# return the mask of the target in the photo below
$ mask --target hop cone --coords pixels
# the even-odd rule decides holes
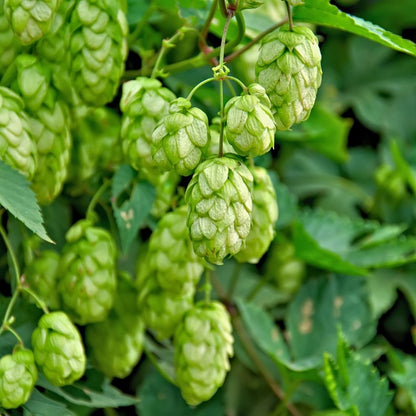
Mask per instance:
[[[182,294],[193,290],[203,272],[204,268],[201,259],[194,253],[186,222],[187,216],[187,206],[182,206],[166,214],[158,223],[150,238],[149,244],[148,263],[152,276],[156,277],[161,288],[172,293]]]
[[[253,201],[252,220],[252,226],[249,234],[246,239],[245,246],[234,257],[240,262],[258,263],[258,262],[268,249],[270,244],[274,237],[275,231],[274,225],[277,220],[278,214],[278,208],[275,191],[269,175],[268,176],[267,170],[261,167],[255,167],[251,169],[254,179],[252,197]]]
[[[207,147],[203,150],[203,156],[204,160],[209,158],[212,156],[216,156],[219,154],[220,132],[220,119],[217,117],[212,120],[211,126],[210,124],[209,129],[209,143]],[[223,154],[230,153],[235,153],[234,149],[229,143],[226,136],[226,132],[224,130],[223,145]]]
[[[117,377],[123,378],[130,374],[132,370],[139,360],[143,350],[144,334],[144,323],[137,307],[137,292],[131,279],[130,276],[124,274],[119,276],[118,286],[113,309],[105,321],[86,326],[86,338],[90,351],[94,365],[109,378]]]
[[[57,101],[51,89],[48,99],[40,109],[29,116],[30,125],[33,133],[33,137],[36,143],[38,152],[38,163],[32,183],[32,187],[36,194],[40,204],[50,204],[59,194],[67,177],[72,141],[70,130],[70,122],[68,109],[66,105],[63,101]]]
[[[79,379],[84,374],[86,363],[86,359],[84,349],[79,331],[64,312],[60,311],[56,311],[42,316],[38,323],[37,328],[33,331],[31,341],[36,363],[46,377],[53,385],[60,386],[68,385]]]
[[[0,0],[0,75],[4,74],[9,67],[17,56],[21,53],[22,46],[19,40],[12,29],[7,18],[4,13],[4,2]]]
[[[151,153],[152,133],[157,123],[168,111],[170,102],[175,99],[175,95],[168,89],[163,87],[159,80],[142,77],[140,77],[135,80],[130,81],[123,84],[120,108],[123,114],[122,123],[121,136],[124,155],[126,159],[135,169],[140,170],[143,168],[150,169],[154,168],[154,164]]]
[[[275,125],[270,107],[270,102],[263,87],[258,84],[251,84],[248,88],[248,94],[233,98],[226,103],[225,112],[227,123],[225,131],[229,142],[240,155],[253,157],[261,155],[270,150],[274,145]]]
[[[72,14],[71,25],[73,32],[71,41],[72,67],[73,82],[76,91],[86,104],[97,107],[102,106],[111,101],[115,96],[121,76],[124,70],[124,65],[127,55],[127,43],[126,39],[128,28],[125,14],[121,9],[118,0],[79,0]]]
[[[274,114],[277,130],[288,130],[293,124],[302,122],[307,119],[315,102],[317,91],[321,83],[322,73],[320,62],[321,56],[317,39],[313,32],[306,26],[295,26],[292,31],[285,25],[263,38],[256,66],[256,72],[258,83],[264,87],[272,103],[272,110]]]
[[[13,30],[23,45],[28,45],[42,38],[49,30],[55,15],[60,4],[61,0],[4,0],[4,5],[5,13]]]
[[[190,101],[184,98],[179,98],[170,103],[169,113],[162,118],[158,123],[152,135],[152,155],[156,166],[163,170],[167,170],[174,169],[179,175],[186,176],[191,174],[201,161],[204,148],[207,146],[209,138],[208,127],[208,120],[206,114],[198,108],[192,108]]]
[[[0,87],[0,159],[14,168],[18,170],[30,180],[33,176],[35,170],[37,159],[36,149],[32,136],[27,115],[23,110],[23,100],[9,88]]]
[[[174,340],[175,352],[174,360],[178,385],[185,400],[190,405],[197,405],[202,402],[210,399],[224,382],[227,372],[230,368],[229,357],[233,355],[233,341],[231,323],[227,311],[221,303],[213,301],[209,303],[201,301],[186,313],[175,334]]]
[[[116,249],[115,244],[108,230],[93,226],[89,220],[80,220],[71,227],[66,235],[66,244],[63,249],[60,264],[60,270],[61,276],[58,285],[58,290],[61,296],[63,307],[76,323],[83,324],[98,322],[105,319],[113,304],[116,287],[116,274],[115,270],[116,256]]]
[[[237,160],[227,156],[220,158],[209,159],[199,165],[187,188],[185,196],[189,209],[187,222],[195,253],[213,263],[220,264],[227,255],[234,255],[240,251],[250,230],[251,224],[252,199],[251,192],[253,177],[247,167]]]
[[[56,289],[57,284],[59,261],[59,256],[57,252],[50,250],[44,250],[27,265],[25,272],[25,280],[30,289],[44,301],[49,308],[54,309],[58,309],[60,306],[59,296]],[[28,297],[32,303],[34,299],[29,295]]]
[[[93,110],[84,117],[78,119],[72,131],[73,139],[73,149],[69,168],[68,181],[73,185],[70,190],[74,193],[83,193],[83,185],[90,185],[93,177],[98,181],[106,171],[111,171],[121,160],[121,148],[119,139],[120,129],[120,117],[113,110],[104,107]]]
[[[38,374],[36,366],[34,362],[34,356],[31,350],[19,348],[11,354],[5,355],[0,359],[0,406],[10,410],[16,408],[27,402],[31,394],[37,379]]]
[[[152,207],[151,213],[155,218],[160,218],[173,206],[177,186],[180,180],[180,176],[174,171],[168,171],[170,172],[165,172],[159,175],[153,175],[152,179],[149,174],[148,178],[149,180],[154,186],[156,191],[156,195]]]

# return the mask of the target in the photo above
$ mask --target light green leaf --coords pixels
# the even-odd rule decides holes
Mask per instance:
[[[1,160],[0,161],[0,206],[2,206],[18,219],[24,223],[30,230],[46,241],[53,243],[44,228],[42,215],[34,193],[30,188],[30,184],[24,176]]]
[[[388,391],[388,383],[386,378],[381,379],[378,372],[370,363],[359,360],[353,353],[341,335],[338,340],[336,360],[330,354],[325,352],[324,359],[324,378],[328,391],[337,407],[341,410],[346,411],[348,415],[359,416],[381,416],[385,415],[392,398],[392,393]]]
[[[294,20],[316,24],[331,27],[353,33],[379,43],[385,46],[411,55],[416,56],[416,45],[409,40],[405,39],[361,18],[342,12],[335,6],[330,4],[329,0],[306,0],[304,5],[299,6],[294,9]]]
[[[299,360],[314,357],[322,357],[323,352],[334,353],[337,343],[337,328],[340,327],[351,344],[360,348],[371,340],[376,330],[376,323],[373,318],[368,298],[367,290],[364,279],[359,277],[342,275],[336,275],[329,277],[323,277],[306,282],[289,305],[288,314],[286,318],[286,327],[289,332],[290,346],[295,360]]]

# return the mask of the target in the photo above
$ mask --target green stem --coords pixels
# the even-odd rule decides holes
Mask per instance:
[[[246,92],[247,91],[247,87],[246,86],[242,81],[235,77],[231,76],[229,76],[227,75],[226,79],[231,80],[239,84],[243,90],[244,91]]]
[[[16,302],[19,295],[19,291],[20,291],[19,287],[17,287],[13,294],[11,299],[9,303],[3,319],[2,324],[0,328],[0,334],[9,327],[9,322],[12,310]]]
[[[195,92],[201,87],[206,84],[212,81],[217,80],[213,77],[206,79],[195,86],[191,91],[186,98],[186,99],[190,101]]]
[[[292,9],[288,1],[285,1],[287,12],[289,24],[289,27],[292,32],[293,29],[293,22]]]
[[[47,313],[48,315],[49,311],[44,301],[37,296],[32,290],[24,286],[22,286],[21,289],[21,291],[25,292],[34,299],[37,305],[43,310],[46,315]]]
[[[209,303],[211,299],[211,293],[212,289],[211,280],[211,271],[208,269],[206,269],[205,272],[205,281],[203,289],[205,294],[204,299],[206,303]]]
[[[223,152],[224,132],[224,96],[223,85],[223,81],[221,78],[219,87],[220,92],[219,97],[220,95],[220,129],[219,146],[218,155],[220,158],[223,157]]]
[[[6,232],[3,226],[0,223],[0,233],[4,241],[9,254],[11,259],[14,271],[16,282],[16,287],[20,287],[20,272],[17,260],[13,249],[9,240]],[[0,219],[1,221],[1,216]]]
[[[243,264],[239,262],[236,262],[231,279],[231,281],[228,289],[227,296],[230,299],[232,299],[233,294],[240,276],[242,270]]]
[[[101,186],[96,192],[90,202],[87,209],[86,214],[86,218],[91,218],[93,215],[94,210],[97,203],[104,192],[109,185],[111,181],[106,180],[105,181]]]
[[[205,41],[208,34],[210,25],[215,15],[216,10],[218,6],[218,0],[214,0],[211,5],[211,7],[208,15],[201,30],[201,37],[203,41],[204,45],[206,45]]]
[[[220,10],[224,17],[228,16],[227,15],[227,9],[226,5],[225,0],[220,0],[219,3]]]
[[[6,325],[4,329],[12,333],[18,341],[18,343],[24,346],[24,343],[22,339],[16,331],[11,327],[7,325]]]

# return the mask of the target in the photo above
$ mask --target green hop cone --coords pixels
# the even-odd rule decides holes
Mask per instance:
[[[49,30],[56,13],[59,7],[61,0],[4,0],[4,5],[5,13],[13,30],[23,45],[28,45],[42,38]]]
[[[195,253],[213,263],[220,264],[227,255],[235,255],[240,251],[250,231],[251,223],[252,200],[251,193],[253,177],[250,171],[242,162],[229,156],[210,159],[200,164],[190,182],[186,191],[185,198],[189,206],[187,222]]]
[[[78,330],[65,313],[61,311],[56,311],[44,315],[40,318],[37,327],[32,334],[31,341],[36,364],[42,371],[45,376],[53,385],[60,386],[68,385],[81,378],[85,371],[86,365],[86,359],[81,336]]]
[[[252,227],[245,241],[245,246],[234,257],[240,262],[258,263],[260,259],[266,252],[275,235],[275,223],[278,217],[278,208],[276,194],[270,177],[266,169],[259,167],[254,167],[250,169],[254,177],[252,197],[253,201],[252,220]]]
[[[60,306],[59,296],[56,289],[57,284],[59,261],[60,258],[57,252],[50,250],[44,250],[27,265],[25,272],[25,282],[34,293],[45,302],[48,307],[52,309],[58,309]],[[27,299],[31,302],[33,302],[33,296],[27,296]]]
[[[262,41],[256,66],[257,82],[264,87],[272,103],[272,109],[278,131],[290,129],[292,125],[306,120],[315,102],[317,91],[321,83],[322,76],[321,63],[321,55],[316,35],[306,26],[295,26],[292,31],[286,24],[265,37]]]
[[[79,0],[71,16],[71,27],[73,31],[71,41],[72,69],[73,83],[76,91],[85,104],[96,107],[100,107],[112,101],[117,91],[121,77],[124,71],[124,65],[128,51],[126,38],[128,31],[128,27],[125,14],[122,10],[118,0]]]
[[[4,2],[0,0],[0,75],[3,75],[10,66],[14,60],[21,52],[23,48],[19,40],[12,29],[7,18],[4,13]]]
[[[209,302],[201,301],[191,308],[185,315],[175,334],[174,339],[175,352],[174,361],[176,372],[176,382],[181,391],[183,397],[188,404],[194,406],[210,399],[224,382],[226,375],[230,368],[229,357],[233,356],[233,342],[232,329],[229,315],[222,303],[214,301]]]
[[[184,98],[179,98],[171,102],[169,109],[169,114],[165,115],[158,123],[152,135],[152,155],[156,166],[162,171],[174,169],[180,175],[185,176],[189,176],[201,162],[204,149],[208,144],[209,139],[208,120],[206,114],[201,110],[195,107],[191,107],[190,101]]]
[[[152,133],[157,123],[168,111],[170,102],[175,99],[175,94],[168,89],[163,87],[160,81],[144,77],[139,77],[135,80],[129,81],[123,84],[120,104],[120,108],[123,114],[122,120],[121,137],[124,156],[128,162],[132,166],[137,170],[146,169],[154,169],[154,163],[151,153]]]
[[[166,214],[158,223],[149,240],[148,262],[148,266],[153,276],[157,277],[159,285],[162,289],[173,293],[182,294],[193,290],[203,273],[204,267],[201,259],[194,253],[186,222],[187,216],[187,206],[182,206]]]
[[[263,154],[270,150],[274,145],[274,138],[276,130],[272,113],[270,109],[270,101],[265,92],[264,88],[258,84],[251,84],[248,88],[248,93],[238,97],[235,97],[228,101],[225,107],[226,123],[225,134],[229,142],[234,148],[237,153],[244,156],[255,157]]]
[[[32,183],[32,187],[36,194],[39,203],[43,205],[51,203],[60,193],[67,177],[72,143],[72,139],[70,131],[70,125],[69,112],[66,104],[60,100],[56,100],[54,92],[51,88],[47,99],[41,108],[29,115],[29,121],[37,147],[38,153],[38,163]]]
[[[32,178],[35,171],[37,160],[37,156],[35,144],[32,135],[27,114],[23,111],[24,105],[22,99],[18,95],[8,88],[0,87],[0,159],[19,171],[30,180]]]
[[[58,290],[60,294],[63,308],[75,322],[82,325],[95,322],[103,321],[113,305],[116,286],[116,246],[110,233],[105,229],[93,226],[90,220],[80,220],[69,229],[66,235],[66,243],[63,249],[60,262],[60,279],[58,285]]]
[[[29,399],[36,382],[38,374],[34,360],[34,356],[32,350],[21,348],[17,348],[12,354],[4,355],[0,360],[0,406],[9,409],[14,409],[26,403]]]
[[[220,132],[220,117],[215,117],[212,121],[211,125],[209,127],[209,142],[208,146],[204,149],[203,156],[204,160],[209,158],[213,156],[217,156],[219,154]],[[229,143],[227,139],[224,130],[223,143],[223,154],[230,153],[235,153],[234,149]]]

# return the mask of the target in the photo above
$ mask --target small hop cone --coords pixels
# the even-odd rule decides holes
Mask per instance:
[[[59,262],[60,258],[57,252],[50,250],[44,250],[27,265],[25,272],[25,282],[34,293],[45,302],[48,307],[52,309],[58,309],[60,306],[59,296],[56,289],[57,283]],[[27,298],[30,302],[34,301],[32,296],[28,296]]]
[[[51,90],[49,100],[38,110],[29,116],[29,121],[37,147],[38,153],[38,163],[32,183],[32,188],[35,192],[39,203],[43,205],[51,203],[60,193],[67,177],[72,145],[72,139],[70,131],[70,125],[69,112],[66,105],[63,101],[57,100]]]
[[[4,5],[5,13],[13,30],[23,45],[28,45],[42,38],[49,30],[56,13],[62,0],[34,0],[30,1],[24,0],[4,0]]]
[[[155,165],[162,171],[174,169],[179,175],[186,176],[190,176],[201,161],[204,149],[208,144],[209,138],[208,119],[205,113],[201,110],[195,107],[191,107],[190,101],[184,98],[179,98],[171,102],[169,110],[169,114],[165,115],[158,123],[152,135],[152,155]]]
[[[85,371],[86,365],[86,359],[81,336],[78,330],[65,313],[61,311],[56,311],[42,316],[39,321],[36,329],[33,331],[31,341],[36,364],[52,385],[61,386],[68,385],[81,378]]]
[[[38,374],[34,359],[33,353],[30,349],[18,348],[12,354],[4,355],[0,360],[0,406],[9,409],[14,409],[26,403],[30,397],[36,382]]]
[[[262,41],[256,66],[257,82],[263,86],[272,103],[272,109],[278,131],[290,129],[292,125],[306,120],[315,102],[317,91],[321,83],[322,76],[321,63],[321,55],[316,35],[306,26],[295,26],[291,31],[286,24],[265,37]]]
[[[225,133],[229,143],[231,144],[237,153],[243,156],[255,157],[267,153],[274,145],[274,138],[276,130],[272,113],[270,109],[271,104],[263,87],[258,84],[251,84],[248,88],[248,93],[238,97],[235,97],[228,101],[225,107],[226,123]]]
[[[252,198],[251,194],[253,177],[248,168],[238,160],[227,156],[220,158],[209,159],[199,165],[186,190],[185,199],[189,206],[187,222],[195,253],[200,256],[215,264],[222,264],[223,259],[228,255],[235,255],[240,251],[249,233],[251,224]]]
[[[0,87],[0,159],[19,171],[30,180],[34,174],[37,162],[37,155],[35,143],[33,139],[31,130],[27,114],[23,111],[24,105],[21,97],[8,88]]]
[[[77,93],[85,104],[96,107],[100,107],[112,101],[117,91],[121,77],[124,71],[124,66],[128,51],[127,42],[128,27],[125,14],[122,10],[118,0],[80,0],[76,5],[71,17],[71,26],[73,30],[71,41],[72,67],[73,84]]]
[[[252,197],[253,201],[252,220],[252,227],[245,241],[245,246],[234,257],[240,262],[258,263],[260,259],[267,251],[275,235],[275,223],[278,217],[278,208],[276,194],[270,177],[266,169],[259,167],[255,167],[250,169],[254,177]]]
[[[60,294],[63,308],[75,322],[82,325],[102,321],[107,317],[109,311],[113,305],[116,286],[116,248],[111,234],[105,229],[93,226],[90,220],[80,220],[69,229],[66,235],[66,243],[63,249],[60,262],[60,271],[61,275],[58,285],[58,290]]]
[[[174,362],[176,373],[176,381],[186,402],[190,405],[195,406],[202,402],[210,399],[223,384],[227,373],[230,368],[229,357],[233,356],[233,339],[230,318],[225,308],[221,303],[214,301],[210,302],[200,301],[186,313],[174,336],[174,345],[175,349]]]
[[[168,89],[163,87],[160,81],[144,77],[139,77],[135,80],[129,81],[123,84],[120,108],[123,114],[122,121],[121,136],[123,153],[129,164],[139,171],[143,169],[155,169],[154,162],[151,153],[152,133],[157,123],[162,117],[168,113],[169,103],[175,99],[175,94]]]
[[[152,275],[156,277],[160,286],[163,290],[178,294],[181,294],[193,291],[203,272],[204,267],[201,259],[194,253],[186,222],[187,216],[187,206],[182,206],[166,214],[158,223],[149,240],[148,265]]]

